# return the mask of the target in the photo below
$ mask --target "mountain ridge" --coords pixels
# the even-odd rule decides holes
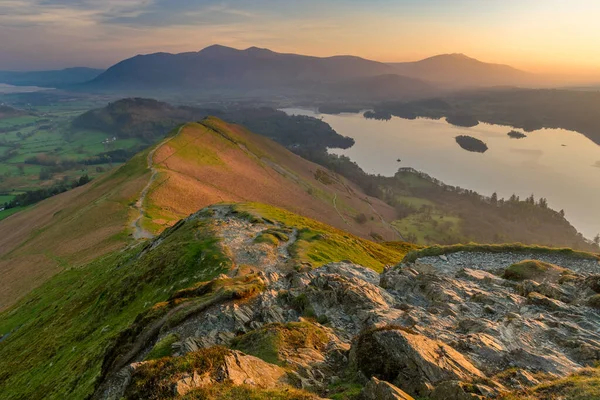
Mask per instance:
[[[533,84],[537,79],[535,75],[504,64],[490,63],[484,62],[461,53],[449,53],[432,56],[421,60],[411,62],[389,63],[401,74],[412,77],[455,87],[499,86],[508,85]]]

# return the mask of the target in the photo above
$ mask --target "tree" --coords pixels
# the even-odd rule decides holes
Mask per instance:
[[[47,168],[42,168],[40,171],[39,175],[39,179],[42,180],[48,180],[52,178],[52,172]]]
[[[491,200],[491,204],[496,205],[498,201],[498,196],[496,192],[495,192],[491,195],[490,202]]]
[[[535,203],[535,199],[533,193],[532,195],[528,197],[525,201],[526,201],[526,203],[534,205]]]

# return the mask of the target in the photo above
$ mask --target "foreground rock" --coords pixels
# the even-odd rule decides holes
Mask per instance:
[[[414,398],[409,395],[395,386],[385,381],[381,381],[377,378],[373,377],[366,385],[362,392],[362,396],[363,396],[365,400],[414,400]]]
[[[216,281],[189,292],[200,297],[189,300],[193,311],[155,329],[160,333],[149,342],[140,344],[129,365],[112,370],[96,394],[97,398],[119,398],[139,382],[138,366],[128,379],[119,379],[140,362],[161,339],[175,335],[179,339],[172,346],[172,360],[187,356],[200,361],[206,349],[231,349],[210,373],[194,368],[175,378],[172,393],[183,394],[202,387],[224,383],[264,388],[288,385],[326,397],[335,394],[340,382],[362,385],[364,398],[409,399],[413,396],[452,400],[492,398],[511,390],[520,390],[538,384],[540,376],[563,376],[600,361],[600,313],[589,299],[598,294],[597,262],[531,254],[458,254],[419,260],[413,264],[389,268],[381,274],[348,262],[332,263],[316,269],[291,263],[288,251],[297,234],[289,231],[288,240],[269,245],[253,240],[266,229],[273,229],[273,225],[253,223],[223,213],[217,228],[223,244],[237,266]],[[513,264],[536,257],[554,265],[543,274],[513,275],[505,273]],[[218,288],[229,288],[235,295],[220,298]]]
[[[470,381],[476,378],[483,378],[484,374],[480,371],[463,356],[451,347],[439,341],[429,339],[425,336],[410,332],[399,327],[387,326],[383,328],[373,330],[362,335],[358,338],[355,350],[357,367],[367,376],[373,376],[393,382],[412,394],[422,396],[428,396],[435,385],[441,382],[454,380],[465,381]]]

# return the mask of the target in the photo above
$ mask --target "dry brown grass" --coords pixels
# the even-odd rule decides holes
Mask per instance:
[[[322,168],[290,152],[278,144],[264,137],[252,133],[241,127],[212,118],[202,124],[190,124],[183,128],[178,136],[155,151],[154,163],[161,171],[161,176],[148,194],[148,210],[147,227],[158,232],[178,219],[186,216],[200,208],[219,202],[257,202],[278,206],[351,232],[363,237],[370,237],[371,233],[378,233],[387,240],[398,240],[396,233],[381,222],[378,213],[391,222],[395,217],[395,210],[381,201],[367,196],[358,188],[333,172],[326,172],[335,177],[335,182],[326,185],[315,178],[315,171]],[[355,216],[362,213],[368,217],[366,223],[360,224],[355,221]],[[335,195],[338,211],[332,206]],[[376,214],[368,203],[376,209]]]

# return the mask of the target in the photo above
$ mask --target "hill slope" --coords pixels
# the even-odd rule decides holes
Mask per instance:
[[[396,216],[394,209],[379,200],[367,196],[357,187],[338,175],[303,159],[270,140],[250,132],[242,127],[226,123],[219,119],[210,117],[198,123],[185,125],[176,135],[157,147],[153,154],[152,164],[157,174],[147,192],[142,225],[152,231],[159,231],[199,209],[218,202],[242,202],[253,201],[283,207],[361,236],[380,235],[387,240],[399,239],[397,233],[388,225],[382,222],[382,218],[388,222]]]
[[[484,86],[517,85],[535,82],[535,76],[526,72],[518,70],[507,65],[486,63],[466,56],[462,54],[443,54],[414,62],[394,63],[390,64],[396,69],[397,73],[411,77],[445,84],[454,87]]]
[[[130,243],[134,231],[139,237],[149,236],[144,230],[159,232],[203,206],[222,201],[260,201],[284,207],[321,220],[364,237],[376,234],[388,240],[396,240],[398,236],[393,228],[382,222],[394,219],[395,211],[379,200],[367,197],[361,190],[335,174],[302,159],[266,138],[252,134],[240,127],[228,125],[216,119],[210,119],[204,124],[190,124],[169,142],[158,146],[149,158],[150,149],[137,155],[120,169],[84,186],[43,201],[0,222],[0,309],[12,304],[23,295],[63,268],[75,266]],[[153,178],[147,163],[158,172]],[[144,217],[138,221],[141,209]],[[141,196],[144,200],[138,205]]]

